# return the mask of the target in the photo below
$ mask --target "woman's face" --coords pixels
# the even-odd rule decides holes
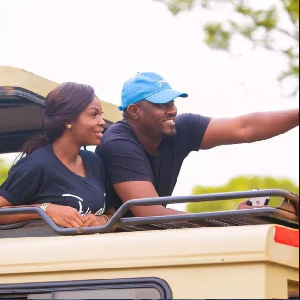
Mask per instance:
[[[85,145],[96,145],[100,144],[100,141],[103,135],[103,133],[105,122],[102,118],[102,109],[101,104],[99,99],[95,96],[93,100],[86,108],[78,117],[77,119],[71,122],[72,127],[71,132],[74,138],[75,142],[79,144],[80,146]]]

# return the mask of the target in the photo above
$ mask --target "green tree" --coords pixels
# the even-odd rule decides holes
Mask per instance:
[[[299,194],[299,186],[295,185],[290,179],[286,178],[260,177],[262,176],[238,176],[231,179],[226,185],[222,186],[196,186],[191,193],[195,195],[200,194],[216,193],[225,192],[242,191],[251,190],[255,188],[260,189],[283,189],[294,193]],[[200,202],[191,203],[187,204],[187,211],[192,212],[202,212],[211,211],[230,210],[235,209],[238,203],[242,201],[242,199],[237,199],[233,200],[227,200]],[[271,197],[270,202],[270,206],[278,206],[283,199],[279,197]]]
[[[4,161],[0,159],[0,184],[2,184],[7,177],[9,169],[9,168],[5,163]]]
[[[288,64],[285,70],[282,70],[278,77],[279,81],[286,79],[296,79],[296,87],[291,94],[295,95],[299,89],[298,81],[299,75],[299,0],[273,0],[271,5],[267,8],[263,9],[258,9],[254,8],[255,1],[247,0],[154,0],[165,3],[171,12],[176,15],[182,11],[189,10],[199,6],[205,9],[209,9],[214,10],[221,9],[232,12],[229,20],[220,22],[210,22],[205,24],[203,28],[206,34],[205,41],[210,48],[215,49],[231,52],[234,38],[238,35],[242,36],[253,43],[254,46],[259,46],[271,51],[281,53],[287,60]]]

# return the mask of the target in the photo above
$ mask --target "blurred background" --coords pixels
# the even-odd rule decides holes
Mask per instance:
[[[0,0],[0,64],[21,68],[56,82],[75,81],[92,85],[100,99],[119,105],[122,83],[138,71],[151,71],[159,73],[176,89],[189,94],[189,98],[176,101],[179,113],[188,112],[197,113],[212,117],[230,117],[257,111],[269,111],[299,107],[299,1],[295,0],[165,0],[102,0],[44,1]],[[220,191],[246,190],[256,188],[282,188],[299,193],[299,127],[285,134],[269,140],[246,145],[225,146],[214,149],[192,153],[184,163],[173,195],[184,195]],[[2,155],[0,157],[0,184],[4,179],[17,154]],[[214,209],[214,207],[197,208],[195,204],[188,207],[189,211]],[[184,205],[173,206],[178,209],[187,209]]]

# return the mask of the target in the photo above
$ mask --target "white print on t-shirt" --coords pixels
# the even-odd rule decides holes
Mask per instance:
[[[69,194],[62,194],[63,197],[73,197],[79,200],[78,202],[79,206],[78,212],[82,215],[83,215],[83,216],[88,214],[92,212],[91,211],[89,207],[87,209],[84,213],[82,207],[82,205],[83,199],[80,197],[75,195]],[[98,210],[95,214],[95,215],[99,215],[103,214],[103,213],[105,210],[105,204],[104,202],[104,207]],[[105,192],[104,194],[104,198],[106,196]]]
[[[94,215],[98,216],[103,214],[105,210],[105,204],[104,202],[104,207],[98,210]]]
[[[97,215],[102,215],[104,213],[105,209],[105,201],[104,204],[103,208],[101,208],[93,215],[99,216]],[[106,193],[104,193],[104,199],[106,197]]]

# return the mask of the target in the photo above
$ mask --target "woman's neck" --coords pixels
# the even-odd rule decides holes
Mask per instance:
[[[58,159],[70,170],[74,173],[80,176],[84,177],[87,175],[87,171],[82,159],[80,155],[79,154],[80,146],[70,142],[63,136],[55,141],[52,145],[53,150]]]
[[[75,161],[76,161],[80,148],[80,147],[67,141],[62,137],[53,142],[52,146],[55,154],[58,158],[64,161],[71,163]]]

